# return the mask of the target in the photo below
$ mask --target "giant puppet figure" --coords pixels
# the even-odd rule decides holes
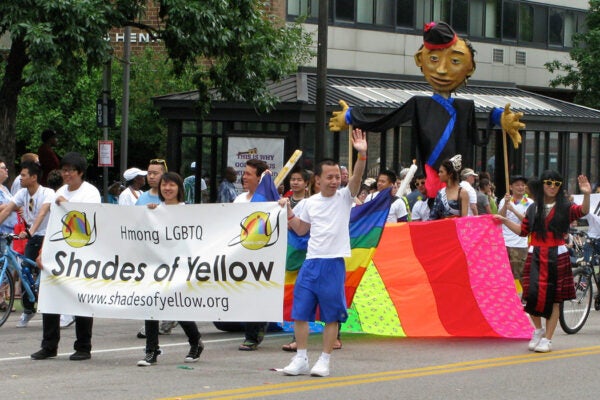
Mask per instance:
[[[412,120],[414,142],[419,153],[419,158],[426,174],[426,185],[428,197],[434,198],[442,186],[437,172],[441,162],[457,154],[462,154],[463,165],[473,166],[471,157],[473,147],[478,141],[474,101],[450,97],[451,93],[466,83],[475,70],[474,51],[469,42],[459,38],[451,27],[443,22],[431,22],[424,27],[424,43],[414,56],[416,64],[421,70],[434,92],[433,96],[414,96],[394,111],[382,117],[372,120],[367,119],[359,109],[350,107],[341,99],[342,111],[335,111],[329,123],[330,131],[339,131],[351,125],[364,130],[382,132]],[[516,148],[522,139],[518,131],[526,126],[519,121],[523,114],[511,112],[508,103],[505,108],[493,109],[489,116],[492,124],[501,125],[504,131],[509,134]]]

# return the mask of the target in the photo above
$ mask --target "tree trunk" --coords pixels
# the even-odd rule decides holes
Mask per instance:
[[[25,67],[29,61],[26,51],[25,43],[20,38],[12,41],[10,52],[6,61],[4,75],[0,89],[0,156],[9,168],[9,177],[13,178],[18,175],[20,171],[15,171],[18,165],[15,164],[16,152],[16,120],[18,108],[18,98],[25,83],[23,79],[23,72]]]

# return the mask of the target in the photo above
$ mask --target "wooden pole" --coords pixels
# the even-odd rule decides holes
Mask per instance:
[[[507,137],[506,139],[507,133],[503,130],[502,129],[503,143],[504,172],[505,178],[505,184],[506,192],[504,193],[510,193],[509,176],[508,156],[507,147]]]
[[[302,151],[298,149],[292,155],[287,162],[282,168],[276,177],[275,176],[274,183],[275,187],[278,187],[284,180],[302,155]]]
[[[352,176],[353,170],[353,155],[352,134],[353,128],[351,124],[348,128],[348,172],[349,176]]]

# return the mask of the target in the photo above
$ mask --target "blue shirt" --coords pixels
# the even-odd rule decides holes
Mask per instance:
[[[140,195],[140,196],[137,200],[135,204],[135,205],[139,205],[156,204],[160,204],[161,202],[158,195],[152,195],[149,190]]]
[[[14,226],[17,222],[17,216],[15,212],[12,212],[9,216],[0,226],[0,233],[12,233],[14,229]],[[8,190],[8,189],[3,186],[0,190],[0,204],[5,204],[9,203],[12,198],[12,196]]]
[[[237,196],[237,192],[233,183],[226,180],[223,180],[220,185],[217,200],[218,203],[224,203],[233,202]]]

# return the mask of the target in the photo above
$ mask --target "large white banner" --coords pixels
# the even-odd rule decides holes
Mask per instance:
[[[284,278],[287,240],[285,215],[276,203],[263,203],[186,205],[161,207],[151,210],[146,207],[103,204],[64,203],[60,207],[53,204],[42,252],[43,267],[38,308],[41,312],[116,318],[207,321],[282,321]]]

